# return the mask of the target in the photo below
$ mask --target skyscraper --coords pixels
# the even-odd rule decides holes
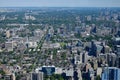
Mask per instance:
[[[92,40],[91,45],[91,47],[89,53],[90,56],[97,56],[97,49],[96,45]]]
[[[120,69],[115,67],[105,67],[105,68],[102,74],[102,80],[120,80]]]

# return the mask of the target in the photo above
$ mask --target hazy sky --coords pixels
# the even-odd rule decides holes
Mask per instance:
[[[0,7],[29,7],[27,6],[32,7],[120,7],[120,0],[0,0]]]

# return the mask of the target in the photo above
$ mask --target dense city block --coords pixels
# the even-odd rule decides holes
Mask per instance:
[[[0,80],[120,80],[120,8],[83,8],[76,7],[72,8],[61,7],[53,8],[55,7],[47,8],[32,7],[30,8],[6,8],[2,7],[4,8],[0,8]]]

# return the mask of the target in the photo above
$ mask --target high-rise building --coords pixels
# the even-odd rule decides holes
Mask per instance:
[[[80,34],[81,30],[81,28],[79,27],[75,27],[75,32],[78,34]]]
[[[120,67],[120,56],[117,56],[116,64],[119,69]]]
[[[55,73],[55,66],[43,66],[41,67],[36,69],[37,74],[38,72],[42,72],[46,75],[51,75]]]
[[[109,53],[107,55],[106,53],[106,58],[107,64],[110,66],[108,67],[112,67],[116,66],[116,59],[117,57],[115,53]]]
[[[120,56],[120,45],[118,45],[116,46],[117,50],[117,55]]]
[[[90,56],[97,56],[97,49],[96,45],[92,40],[91,45],[91,47],[89,53]]]
[[[88,59],[88,52],[83,52],[81,53],[80,54],[80,62],[82,63],[86,63]]]
[[[6,36],[8,39],[11,35],[10,30],[7,30],[6,32]]]
[[[114,50],[115,50],[117,55],[120,56],[120,37],[118,37],[114,39],[113,42],[114,46]]]
[[[15,78],[15,74],[8,74],[4,75],[4,80],[17,80]]]
[[[32,74],[31,72],[31,79],[29,80],[43,80],[43,73],[41,72],[35,73],[37,72],[33,72]]]
[[[115,67],[105,67],[105,68],[102,74],[102,80],[120,80],[120,69]]]

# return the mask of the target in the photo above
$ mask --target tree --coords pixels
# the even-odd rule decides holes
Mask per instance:
[[[2,70],[0,70],[0,74],[5,75],[5,72]]]
[[[66,58],[66,53],[62,53],[61,57],[64,61]]]
[[[100,76],[99,74],[96,78],[96,80],[101,80]]]

